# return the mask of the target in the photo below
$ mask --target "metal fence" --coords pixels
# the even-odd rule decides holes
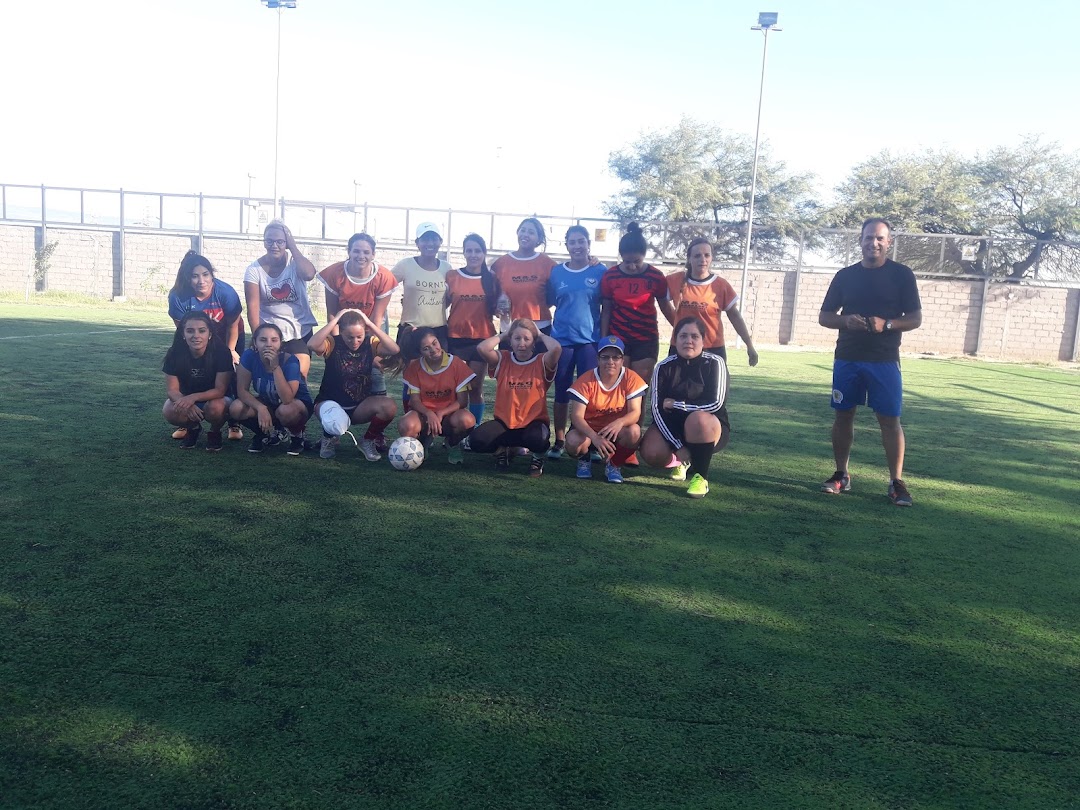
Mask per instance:
[[[336,203],[280,199],[163,192],[0,184],[0,222],[40,225],[43,235],[51,227],[193,234],[199,236],[249,238],[260,233],[269,221],[280,214],[300,240],[341,243],[360,230],[389,246],[411,246],[416,224],[431,220],[442,226],[447,247],[456,251],[467,233],[484,235],[491,251],[500,252],[516,248],[516,228],[523,217],[538,216],[548,232],[550,252],[559,253],[565,228],[583,224],[593,236],[593,255],[608,259],[616,258],[624,224],[605,218],[463,210],[445,208]],[[896,233],[891,256],[923,275],[972,276],[1002,276],[1035,252],[1030,274],[1041,280],[1080,279],[1080,244],[1000,237],[900,232]],[[858,230],[810,229],[789,233],[774,233],[767,227],[757,227],[751,246],[751,265],[757,269],[832,271],[859,259]],[[740,266],[745,236],[745,223],[664,222],[642,223],[656,261],[681,262],[690,239],[704,235],[716,245],[716,261],[723,266]]]

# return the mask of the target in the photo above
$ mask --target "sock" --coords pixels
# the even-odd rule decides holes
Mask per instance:
[[[303,438],[305,435],[305,428],[301,427],[299,431],[294,431],[289,427],[288,432],[292,437],[296,437]]]
[[[470,412],[473,416],[477,425],[481,424],[483,417],[485,408],[485,404],[483,402],[475,404],[470,403],[468,407]]]
[[[621,467],[628,457],[633,454],[634,450],[617,445],[616,444],[616,449],[608,461],[615,467]]]
[[[389,424],[393,421],[376,417],[371,420],[367,430],[364,435],[364,439],[371,440],[378,438]]]
[[[690,453],[692,466],[695,473],[700,475],[707,480],[710,466],[715,445],[709,442],[701,443],[694,443],[686,442],[685,445],[688,449]]]
[[[241,421],[242,425],[248,428],[258,435],[264,435],[262,430],[259,425],[258,419],[255,416]]]

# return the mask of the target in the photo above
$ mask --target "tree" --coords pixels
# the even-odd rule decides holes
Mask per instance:
[[[903,260],[917,269],[932,270],[955,268],[964,273],[1020,279],[1040,265],[1048,276],[1080,278],[1080,250],[1074,243],[1080,236],[1080,159],[1061,152],[1057,144],[1044,143],[1037,137],[1029,137],[1016,147],[1001,147],[970,160],[952,152],[931,150],[898,156],[886,151],[855,166],[846,181],[836,188],[838,201],[826,218],[834,227],[857,227],[868,216],[886,216],[898,230],[914,233],[970,235],[976,248],[974,259],[963,256],[962,240],[945,240],[943,256],[940,240],[919,241],[910,237],[901,238]]]
[[[609,155],[609,170],[627,186],[605,204],[606,212],[623,222],[664,223],[660,236],[653,235],[651,245],[661,255],[681,254],[692,237],[705,234],[714,240],[718,256],[734,259],[740,257],[744,246],[753,157],[753,142],[749,138],[685,117],[674,128],[647,133],[627,147]],[[765,144],[759,157],[752,247],[757,257],[773,261],[783,257],[785,239],[796,237],[803,228],[816,222],[819,208],[812,195],[812,175],[790,174],[782,162],[772,160]]]

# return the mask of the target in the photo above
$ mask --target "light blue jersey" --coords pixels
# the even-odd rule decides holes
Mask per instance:
[[[606,270],[603,263],[573,271],[564,263],[552,269],[548,283],[548,303],[555,307],[551,334],[563,347],[597,342],[600,337],[600,280]]]

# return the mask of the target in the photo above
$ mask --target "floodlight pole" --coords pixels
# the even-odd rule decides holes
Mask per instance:
[[[274,155],[274,198],[275,216],[277,216],[278,198],[279,139],[280,119],[280,85],[281,63],[281,32],[283,11],[282,6],[278,4],[277,11],[277,58],[275,104],[275,132]]]
[[[758,107],[751,183],[746,234],[739,297],[741,306],[745,307],[745,295],[747,283],[752,234],[758,165],[763,98],[767,53],[767,41],[770,30],[781,31],[776,25],[778,15],[771,13],[760,13],[759,18],[759,24],[751,27],[751,30],[762,31],[764,36]]]

